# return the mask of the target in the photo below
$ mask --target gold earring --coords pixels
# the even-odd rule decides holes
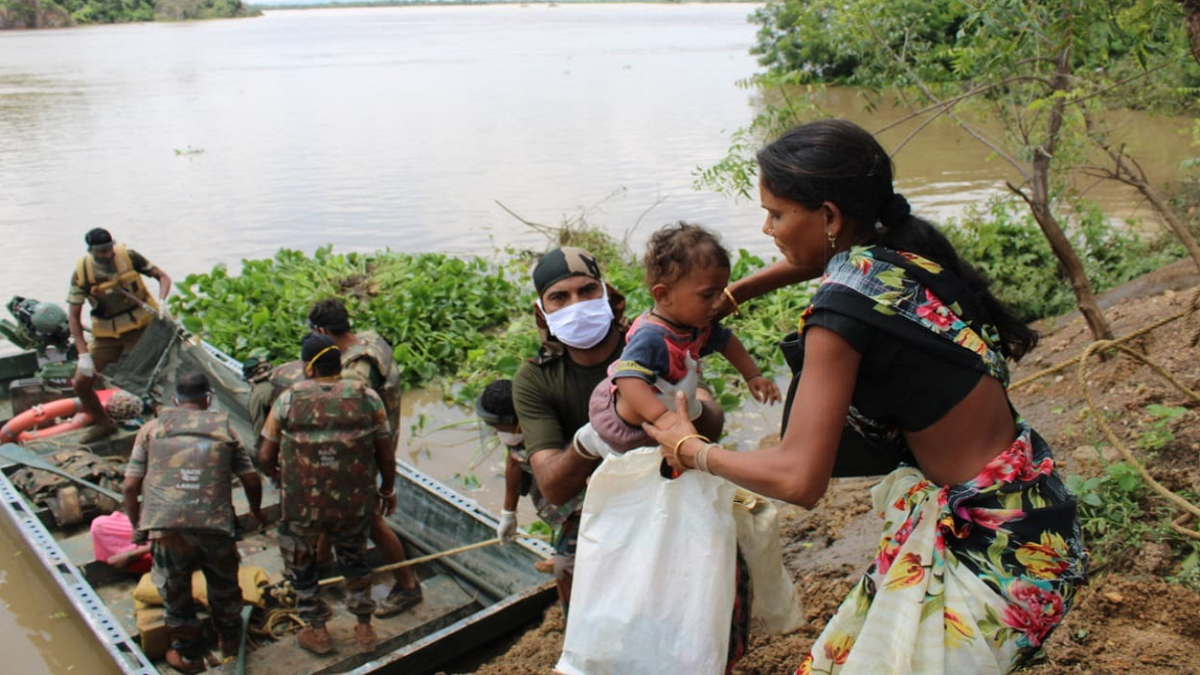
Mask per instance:
[[[827,234],[828,238],[831,248],[836,248],[836,235],[830,231]]]

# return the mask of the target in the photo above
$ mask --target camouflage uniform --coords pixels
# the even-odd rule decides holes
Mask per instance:
[[[230,426],[225,412],[167,408],[157,418],[146,424],[138,434],[125,476],[142,479],[143,504],[138,528],[150,531],[153,563],[152,577],[164,601],[166,620],[176,650],[190,660],[199,659],[204,640],[192,595],[192,572],[198,568],[204,573],[208,589],[209,609],[221,640],[238,640],[241,627],[240,611],[242,597],[237,578],[239,558],[233,534],[235,518],[231,492],[233,476],[255,472],[249,457]]]
[[[399,369],[394,359],[393,350],[383,337],[372,331],[364,331],[355,335],[360,341],[342,353],[343,377],[359,380],[376,391],[383,401],[390,427],[395,433],[399,432],[401,398]]]
[[[315,550],[320,533],[328,534],[346,581],[348,610],[358,616],[371,615],[376,607],[370,596],[370,572],[365,559],[366,542],[377,495],[375,449],[376,437],[391,437],[383,402],[373,390],[354,380],[303,380],[278,397],[263,430],[263,437],[279,444],[282,522],[278,533],[286,577],[296,591],[299,616],[312,627],[323,627],[325,619],[318,606],[318,577]]]

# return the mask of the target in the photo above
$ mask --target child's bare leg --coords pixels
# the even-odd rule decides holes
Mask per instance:
[[[631,426],[638,427],[644,422],[648,420],[638,413],[636,409],[618,392],[613,392],[615,412],[622,420]]]
[[[715,442],[722,436],[725,418],[724,411],[707,390],[697,389],[697,399],[701,402],[702,408],[701,413],[693,422],[698,432]]]

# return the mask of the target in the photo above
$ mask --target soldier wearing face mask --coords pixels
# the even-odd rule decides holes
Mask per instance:
[[[512,382],[514,408],[522,430],[526,456],[535,482],[547,503],[568,514],[554,535],[555,574],[565,615],[568,610],[580,513],[587,478],[599,463],[598,459],[572,449],[571,440],[578,429],[588,422],[588,404],[593,388],[607,376],[607,367],[621,355],[627,323],[624,318],[625,297],[604,282],[596,259],[587,250],[564,246],[544,254],[531,275],[538,295],[535,310],[543,344],[538,354],[519,369]]]

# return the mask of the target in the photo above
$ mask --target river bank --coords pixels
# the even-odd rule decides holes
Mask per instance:
[[[1033,669],[1032,673],[1171,673],[1200,671],[1200,597],[1194,553],[1156,535],[1152,522],[1166,502],[1145,490],[1133,497],[1143,516],[1129,530],[1137,539],[1097,560],[1095,545],[1090,583],[1078,593],[1074,609],[1047,643],[1047,661]],[[800,591],[809,623],[788,636],[754,637],[746,655],[733,672],[739,675],[773,675],[792,672],[867,564],[878,541],[878,519],[869,509],[870,479],[835,480],[819,505],[809,512],[794,506],[783,506],[781,535],[786,565]],[[1147,368],[1122,357],[1092,363],[1089,371],[1098,406],[1118,424],[1117,437],[1134,446],[1157,422],[1145,411],[1153,404],[1187,409],[1166,426],[1173,440],[1153,450],[1136,450],[1156,480],[1174,490],[1200,491],[1200,425],[1195,424],[1198,405]],[[1120,458],[1087,416],[1087,405],[1072,366],[1017,387],[1011,394],[1015,407],[1054,445],[1063,474],[1097,477]],[[1190,259],[1175,263],[1103,294],[1102,303],[1117,335],[1127,335],[1184,310],[1200,290],[1200,277]],[[563,616],[556,605],[520,636],[494,648],[483,660],[458,664],[445,672],[508,675],[551,672],[562,646]],[[1193,390],[1200,389],[1200,360],[1191,339],[1200,324],[1200,316],[1193,315],[1159,327],[1139,343],[1148,357]],[[1078,356],[1091,343],[1081,318],[1066,316],[1039,324],[1044,336],[1038,348],[1012,372],[1014,383]],[[1192,587],[1164,580],[1189,576]]]

